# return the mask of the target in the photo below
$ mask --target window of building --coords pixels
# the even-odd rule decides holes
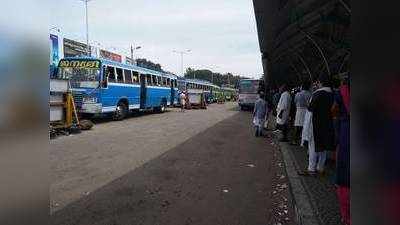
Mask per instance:
[[[116,68],[116,78],[118,83],[124,83],[123,74],[123,70],[120,68]]]
[[[107,66],[106,73],[107,78],[108,76],[108,82],[115,82],[115,68],[110,66]]]
[[[132,79],[133,83],[136,83],[134,84],[139,83],[139,73],[135,71],[132,71]]]
[[[124,70],[124,77],[125,83],[130,84],[132,84],[132,74],[130,70]]]

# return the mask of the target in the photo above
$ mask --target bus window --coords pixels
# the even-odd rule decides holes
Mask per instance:
[[[124,75],[125,83],[130,84],[132,83],[132,75],[130,70],[124,70]]]
[[[164,77],[162,77],[162,86],[166,86],[166,78]]]
[[[162,80],[160,79],[163,79],[159,76],[157,77],[158,85],[159,86],[163,85],[162,84]]]
[[[170,78],[167,78],[167,86],[170,87],[171,85]]]
[[[110,66],[107,66],[107,72],[106,76],[108,77],[108,82],[115,82],[115,68]]]
[[[139,73],[135,71],[132,71],[132,77],[133,83],[139,83]]]
[[[155,86],[159,85],[158,84],[157,80],[157,76],[153,75],[152,76],[152,84]]]
[[[123,77],[123,70],[120,68],[116,68],[116,77],[117,83],[122,83],[124,82]]]
[[[146,74],[146,81],[148,86],[152,86],[152,79],[150,74]]]
[[[174,86],[176,89],[177,85],[177,80],[174,80]]]

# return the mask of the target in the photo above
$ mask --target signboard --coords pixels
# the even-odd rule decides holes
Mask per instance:
[[[70,57],[85,56],[88,54],[87,51],[87,45],[83,43],[78,42],[70,39],[64,38],[64,57]],[[91,48],[89,45],[89,53],[91,52]]]
[[[60,57],[59,55],[59,51],[58,36],[56,35],[50,34],[51,47],[51,51],[50,60],[51,60],[50,64],[53,65],[57,65],[59,61]]]
[[[50,42],[51,46],[50,53],[50,77],[53,77],[55,72],[55,68],[56,68],[58,63],[60,59],[59,50],[58,36],[56,35],[50,34]]]
[[[100,68],[100,62],[98,61],[90,60],[61,60],[59,66],[60,67],[80,68]]]
[[[113,61],[120,62],[121,64],[122,60],[122,56],[105,50],[100,50],[100,57],[102,58],[109,59]]]

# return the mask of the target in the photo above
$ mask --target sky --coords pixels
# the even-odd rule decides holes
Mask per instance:
[[[141,46],[139,50],[135,51],[135,57],[145,58],[162,65],[163,69],[181,75],[181,59],[179,54],[172,52],[176,51],[192,50],[184,56],[184,68],[207,69],[223,73],[230,72],[234,74],[250,77],[260,77],[262,73],[261,55],[259,47],[253,5],[251,0],[101,0],[91,0],[89,4],[89,37],[90,43],[100,43],[100,47],[121,54],[130,56],[130,45]],[[86,38],[85,12],[84,3],[80,0],[59,0],[52,1],[50,26],[57,26],[62,36],[85,42]]]

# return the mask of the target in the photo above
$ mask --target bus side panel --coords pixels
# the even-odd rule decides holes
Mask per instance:
[[[128,101],[129,106],[128,104],[129,109],[135,109],[139,108],[140,100],[140,89],[139,85],[131,85],[119,84],[109,83],[108,88],[104,89],[102,89],[102,96],[101,100],[103,105],[103,112],[111,112],[115,111],[115,109],[118,103],[121,99],[126,98]]]
[[[147,93],[146,106],[149,107],[158,107],[161,105],[161,101],[163,98],[167,100],[167,102],[170,97],[170,88],[166,87],[159,87],[149,86],[147,89]]]

